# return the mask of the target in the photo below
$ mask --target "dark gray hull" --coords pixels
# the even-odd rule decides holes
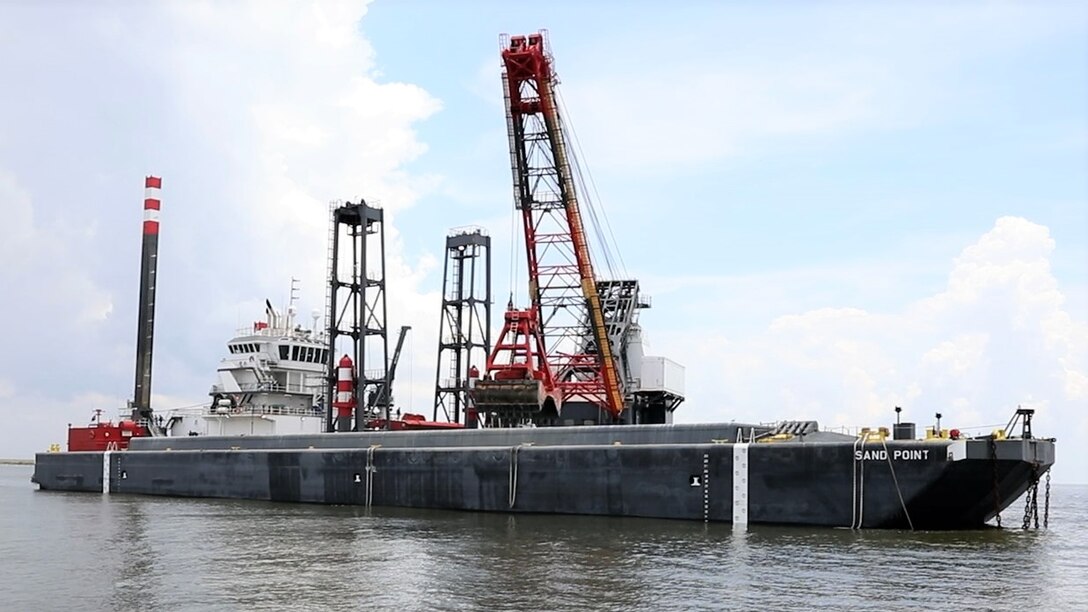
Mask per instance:
[[[434,432],[383,432],[247,438],[160,438],[134,441],[132,449],[108,454],[108,483],[103,470],[103,453],[39,453],[33,479],[44,490],[118,493],[465,510],[649,517],[711,521],[876,528],[956,529],[977,528],[1009,505],[1054,463],[1054,443],[1048,440],[870,441],[863,444],[853,437],[818,433],[772,443],[735,444],[737,431],[749,426],[727,425],[552,428],[529,430]]]

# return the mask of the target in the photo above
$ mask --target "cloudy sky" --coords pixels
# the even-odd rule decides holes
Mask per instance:
[[[143,176],[164,177],[154,396],[157,409],[202,403],[232,330],[262,316],[264,298],[283,304],[291,276],[302,279],[302,313],[322,306],[328,201],[364,197],[381,202],[388,214],[390,327],[413,325],[396,396],[404,408],[429,413],[432,400],[444,235],[451,226],[482,225],[494,236],[495,292],[500,309],[512,288],[524,298],[524,271],[510,269],[512,200],[499,74],[498,35],[549,28],[566,108],[628,274],[640,279],[655,305],[642,315],[652,351],[686,364],[688,398],[678,421],[814,418],[826,426],[884,425],[901,404],[908,419],[927,425],[940,410],[946,425],[983,431],[1004,423],[1018,404],[1038,408],[1036,432],[1060,437],[1058,481],[1088,482],[1088,267],[1088,9],[1079,3],[725,4],[692,1],[661,10],[659,3],[549,3],[515,9],[508,3],[382,2],[15,2],[0,7],[0,313],[7,326],[0,365],[0,457],[25,457],[63,439],[65,424],[85,422],[96,407],[115,413],[131,394]]]

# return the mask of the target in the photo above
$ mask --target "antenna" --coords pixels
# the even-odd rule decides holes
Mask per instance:
[[[299,286],[299,280],[294,277],[291,277],[289,295],[289,299],[287,307],[287,321],[285,326],[289,332],[294,326],[294,318],[297,311],[295,304],[298,298]]]
[[[292,276],[291,280],[289,296],[289,302],[288,306],[289,308],[294,305],[294,304],[298,298],[299,286],[300,281]]]

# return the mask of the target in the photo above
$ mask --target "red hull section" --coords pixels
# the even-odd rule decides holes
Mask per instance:
[[[388,429],[393,431],[414,430],[462,429],[465,427],[461,423],[428,421],[421,415],[410,413],[405,413],[401,419],[389,420]],[[382,430],[387,429],[385,419],[374,419],[367,422],[366,429],[375,429]]]
[[[147,436],[147,429],[133,422],[126,420],[116,424],[112,423],[100,423],[86,427],[70,427],[68,431],[68,448],[69,452],[119,450],[128,448],[131,438]]]

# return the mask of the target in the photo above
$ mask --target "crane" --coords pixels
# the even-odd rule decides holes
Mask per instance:
[[[399,412],[395,418],[390,413],[393,404],[392,387],[407,333],[412,327],[405,325],[400,328],[397,343],[387,370],[386,378],[373,389],[367,398],[367,414],[376,416],[369,418],[361,429],[374,430],[439,430],[458,429],[464,427],[458,423],[427,421],[423,415],[405,412],[402,417]]]
[[[368,412],[373,415],[376,410],[384,419],[388,419],[388,412],[392,405],[392,387],[406,336],[411,327],[406,325],[400,327],[397,343],[390,362],[385,380],[377,385],[370,393],[368,399]]]
[[[477,383],[474,398],[478,411],[499,414],[499,420],[518,421],[528,416],[557,417],[564,401],[588,402],[603,410],[614,423],[624,409],[621,384],[582,221],[555,90],[557,79],[543,32],[505,39],[502,53],[506,113],[516,209],[520,211],[527,256],[530,308],[519,310],[509,303],[503,328],[489,357],[485,377]]]

